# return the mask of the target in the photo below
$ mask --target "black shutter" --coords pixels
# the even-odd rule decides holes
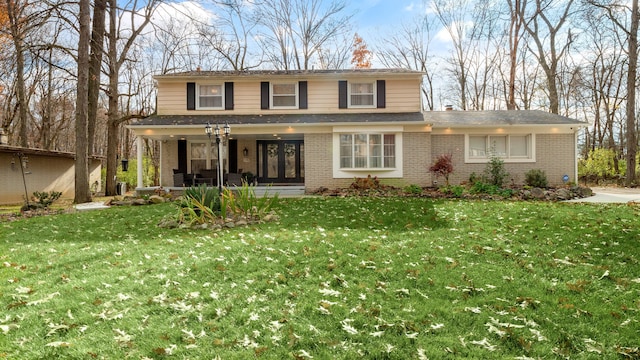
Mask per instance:
[[[343,80],[339,81],[339,107],[340,109],[344,109],[348,107],[347,96],[347,81]]]
[[[225,110],[233,110],[234,108],[234,83],[232,82],[225,82]]]
[[[386,85],[385,80],[377,80],[377,108],[385,108],[386,106]]]
[[[307,81],[301,81],[298,83],[299,89],[299,109],[307,109],[308,107],[307,86]]]
[[[186,174],[187,172],[187,141],[185,140],[178,140],[178,150],[177,154],[178,160],[178,168],[180,173],[182,173]]]
[[[187,86],[187,110],[195,110],[196,108],[196,84],[188,81]]]
[[[261,109],[269,109],[269,102],[270,104],[269,97],[269,82],[261,82]]]

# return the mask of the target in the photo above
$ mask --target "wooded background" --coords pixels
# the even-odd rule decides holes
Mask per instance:
[[[76,152],[76,202],[91,199],[86,168],[87,154],[106,155],[106,195],[115,194],[118,159],[130,158],[134,150],[134,137],[122,126],[134,118],[152,115],[156,104],[153,75],[192,70],[307,69],[331,69],[377,67],[403,68],[424,71],[423,96],[425,110],[442,110],[447,103],[461,110],[540,109],[587,122],[591,125],[581,135],[581,153],[586,159],[594,149],[610,149],[616,171],[623,166],[627,185],[635,184],[639,125],[637,120],[638,0],[508,0],[504,1],[438,0],[423,2],[424,14],[379,32],[376,37],[366,39],[358,35],[346,0],[209,0],[178,2],[155,0],[83,0],[75,1],[0,0],[0,124],[11,145]],[[158,144],[145,142],[145,153],[158,167]],[[446,46],[438,40],[446,36]]]

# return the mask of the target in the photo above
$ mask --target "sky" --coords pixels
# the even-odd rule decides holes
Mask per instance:
[[[348,9],[355,12],[354,19],[354,29],[358,34],[364,38],[365,42],[371,43],[373,39],[367,41],[367,38],[377,36],[391,31],[403,22],[410,22],[415,18],[425,13],[424,6],[424,2],[420,0],[365,0],[361,1],[348,1]]]

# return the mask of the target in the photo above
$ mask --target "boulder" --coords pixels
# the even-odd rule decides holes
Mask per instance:
[[[163,197],[158,195],[153,195],[149,197],[149,201],[154,204],[164,203],[167,200]]]
[[[545,192],[543,189],[539,188],[535,187],[537,188],[532,188],[530,192],[531,196],[536,199],[541,199],[545,198]]]

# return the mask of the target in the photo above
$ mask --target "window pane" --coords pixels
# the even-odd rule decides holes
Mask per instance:
[[[199,85],[199,107],[206,108],[222,108],[222,85]]]
[[[469,136],[469,157],[486,157],[486,136]]]
[[[369,137],[369,160],[370,162],[369,167],[374,168],[382,168],[382,156],[383,152],[382,141],[382,135],[378,134],[370,134]]]
[[[222,107],[222,98],[221,96],[215,97],[204,97],[200,96],[200,102],[199,106],[203,108],[210,107]]]
[[[490,136],[489,141],[490,139],[490,151],[493,155],[501,157],[505,157],[507,154],[507,137],[505,136]]]
[[[352,142],[352,135],[347,134],[340,135],[340,168],[349,168],[353,167],[352,162],[352,154],[353,156],[352,149],[353,151]]]
[[[296,99],[295,95],[293,96],[275,96],[274,94],[273,99],[273,106],[276,107],[295,107],[296,105]]]
[[[367,158],[368,154],[367,145],[367,134],[355,134],[354,137],[354,145],[353,149],[354,153],[354,168],[367,168]]]
[[[391,134],[384,134],[384,168],[395,168],[395,135]]]
[[[222,92],[222,88],[221,85],[201,85],[200,88],[200,96],[221,96]]]
[[[529,157],[528,151],[529,147],[529,136],[510,136],[510,157]]]
[[[354,94],[373,94],[373,83],[351,83],[351,93]]]
[[[274,96],[275,95],[295,95],[296,91],[295,90],[295,84],[273,84],[273,88],[272,86]]]
[[[358,106],[373,106],[373,95],[351,95],[351,105]]]

